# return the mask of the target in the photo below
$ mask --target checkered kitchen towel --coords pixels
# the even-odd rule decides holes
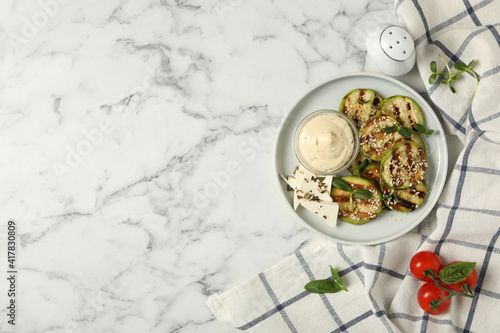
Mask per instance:
[[[393,241],[377,246],[349,246],[320,242],[309,245],[244,284],[210,297],[207,303],[217,318],[247,332],[436,332],[500,332],[500,324],[500,244],[498,240],[500,231],[500,0],[473,1],[469,0],[396,0],[396,10],[416,42],[418,67],[425,83],[430,74],[429,62],[438,59],[440,54],[452,64],[457,62],[468,63],[475,58],[477,63],[474,68],[481,82],[473,100],[466,100],[476,84],[473,76],[463,75],[454,86],[458,93],[452,94],[447,86],[438,84],[427,86],[430,97],[444,120],[446,128],[461,139],[465,146],[459,157],[439,202],[435,218],[437,227],[428,237],[410,233]],[[416,300],[416,293],[421,283],[412,278],[407,270],[410,258],[416,250],[432,250],[449,260],[476,261],[479,278],[474,299],[455,297],[449,311],[438,316],[429,316],[420,309]],[[304,282],[329,276],[329,264],[338,271],[349,291],[323,295],[310,294],[303,289]]]

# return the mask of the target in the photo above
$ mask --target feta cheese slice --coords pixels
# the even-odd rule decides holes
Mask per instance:
[[[292,176],[284,175],[280,175],[283,180],[294,190],[293,203],[293,208],[296,210],[303,200],[314,201],[318,202],[319,201],[331,202],[332,200],[330,195],[333,178],[333,176],[329,176],[322,178],[317,177],[311,172],[306,169],[301,165],[294,169]]]
[[[302,173],[303,175],[306,170],[304,166],[302,165],[300,165],[294,169],[292,173],[293,176],[297,177],[297,173]]]
[[[322,182],[327,186],[326,189],[326,190],[330,195],[331,191],[333,179],[333,176],[326,176]]]
[[[299,172],[297,177],[297,181],[296,185],[297,187],[297,191],[302,191],[303,193],[299,194],[303,197],[305,196],[310,198],[310,201],[312,196],[317,197],[317,199],[325,201],[332,201],[330,194],[324,187],[322,182],[312,173],[310,171],[306,170],[302,176]],[[310,195],[306,196],[306,194],[307,193]]]
[[[325,220],[327,224],[333,227],[336,227],[339,208],[339,206],[337,202],[316,201],[302,200],[301,205],[308,210]]]
[[[296,178],[295,178],[291,176],[284,175],[280,175],[283,180],[293,189],[295,190],[296,188]]]
[[[294,210],[296,210],[300,204],[300,202],[304,197],[305,193],[302,189],[298,188],[303,181],[304,177],[304,173],[297,172],[296,175],[296,182],[294,194],[293,204]]]

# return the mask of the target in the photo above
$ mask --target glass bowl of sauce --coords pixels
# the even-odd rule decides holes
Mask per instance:
[[[299,161],[306,169],[319,176],[334,175],[348,168],[355,160],[359,152],[359,140],[358,131],[355,124],[347,116],[340,112],[333,110],[325,109],[313,112],[303,119],[299,124],[294,133],[293,146],[296,156]]]

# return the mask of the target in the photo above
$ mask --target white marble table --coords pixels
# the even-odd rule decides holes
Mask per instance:
[[[274,135],[285,111],[301,92],[336,74],[363,70],[365,62],[364,36],[367,22],[393,20],[391,0],[257,1],[228,0],[144,1],[6,0],[1,3],[0,87],[1,135],[0,177],[1,231],[10,217],[18,222],[18,332],[235,332],[215,319],[205,304],[208,296],[244,280],[275,263],[308,240],[318,237],[292,217],[282,202],[272,175],[272,150]],[[11,329],[2,318],[0,326],[1,332]],[[6,314],[2,303],[0,317]]]

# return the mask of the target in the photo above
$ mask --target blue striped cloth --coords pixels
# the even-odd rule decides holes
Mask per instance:
[[[466,99],[475,88],[475,79],[466,73],[454,84],[457,93],[453,95],[446,84],[427,84],[428,93],[447,130],[458,136],[465,146],[455,165],[439,201],[434,219],[437,227],[428,237],[411,233],[390,242],[375,246],[350,246],[325,242],[312,243],[245,283],[209,298],[207,304],[218,319],[246,332],[500,332],[500,316],[496,314],[500,306],[500,174],[500,1],[437,0],[396,0],[396,9],[400,18],[415,40],[417,53],[417,65],[425,83],[431,73],[429,63],[441,55],[452,65],[457,62],[468,64],[471,60],[476,59],[474,68],[480,80],[478,89],[472,100]],[[417,302],[417,292],[422,283],[412,277],[408,270],[410,259],[415,251],[430,250],[439,254],[446,263],[456,260],[475,262],[479,277],[474,291],[476,298],[453,297],[450,309],[444,314],[430,316],[422,311]],[[329,264],[338,271],[349,291],[323,295],[311,294],[303,289],[307,281],[330,277]]]

